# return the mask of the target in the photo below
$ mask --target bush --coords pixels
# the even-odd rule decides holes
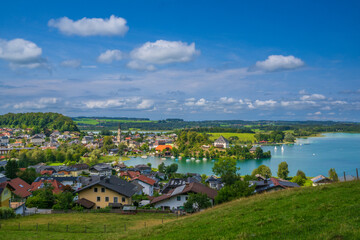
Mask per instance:
[[[79,205],[77,205],[72,208],[73,211],[82,212],[84,211],[84,208],[81,206]]]
[[[0,219],[5,219],[14,218],[16,215],[13,209],[12,209],[8,207],[0,207]]]
[[[98,209],[94,209],[90,211],[93,213],[110,213],[111,207],[107,206],[107,207]]]

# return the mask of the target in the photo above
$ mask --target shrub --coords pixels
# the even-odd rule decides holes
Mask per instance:
[[[8,207],[0,207],[0,219],[5,219],[14,218],[16,216],[14,210]]]

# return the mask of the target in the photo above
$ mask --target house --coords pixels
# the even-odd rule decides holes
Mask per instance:
[[[15,214],[20,215],[24,215],[25,213],[25,208],[26,210],[25,203],[26,202],[11,202],[10,205],[10,207],[14,210]]]
[[[320,175],[318,176],[313,178],[310,180],[314,183],[311,185],[316,186],[332,183],[333,181],[330,179],[322,175]]]
[[[26,182],[20,178],[14,178],[16,179],[12,179],[7,183],[13,188],[12,193],[16,196],[22,199],[25,199],[33,194],[30,192],[31,186],[31,185]]]
[[[173,189],[167,193],[153,199],[151,202],[152,205],[157,208],[170,209],[177,209],[182,208],[184,204],[188,199],[188,194],[191,193],[195,193],[195,194],[199,193],[206,194],[210,200],[213,205],[214,201],[214,200],[217,195],[217,191],[206,186],[200,183],[192,183],[188,184],[182,185],[174,189]]]
[[[12,187],[7,183],[9,182],[4,182],[0,183],[0,207],[10,207],[11,193]]]
[[[147,165],[143,164],[138,164],[140,165],[136,165],[135,168],[139,170],[141,174],[150,174],[151,172],[151,167]]]
[[[110,176],[106,177],[101,177],[97,180],[77,191],[74,193],[78,193],[78,199],[86,199],[87,207],[89,207],[91,201],[91,208],[104,208],[108,206],[112,203],[117,203],[123,205],[132,205],[132,196],[138,191],[137,187],[133,184],[121,179],[114,176]],[[82,201],[85,202],[85,200]]]
[[[250,181],[250,186],[254,186],[255,184],[255,189],[254,193],[268,192],[273,191],[281,190],[290,188],[299,187],[300,187],[297,183],[281,180],[274,178],[270,178],[263,181]]]
[[[72,165],[68,168],[68,172],[69,171],[71,176],[76,177],[80,176],[83,172],[85,173],[89,173],[89,166],[87,164],[83,163],[82,164],[78,164]]]
[[[124,179],[129,181],[141,175],[141,173],[139,171],[135,171],[129,170],[128,171],[122,172],[120,172],[120,177],[124,178]]]
[[[186,181],[183,179],[170,179],[168,183],[164,186],[161,192],[162,194],[166,194],[170,192],[172,190],[178,187],[186,184]]]
[[[83,144],[88,144],[93,142],[94,141],[94,137],[92,136],[84,136],[81,142]]]
[[[36,182],[47,180],[55,180],[59,182],[64,186],[70,186],[72,189],[77,190],[81,188],[82,186],[82,185],[79,180],[79,177],[71,177],[73,176],[65,177],[64,177],[46,176],[42,176],[44,177],[38,177],[33,181]]]
[[[159,145],[154,149],[159,152],[161,152],[159,153],[165,152],[165,156],[170,156],[171,154],[172,146],[170,145]]]
[[[98,176],[110,176],[112,173],[112,167],[108,164],[104,163],[100,163],[93,166],[89,169],[89,172],[91,176],[97,175]]]
[[[156,182],[154,179],[147,177],[143,175],[140,175],[132,180],[132,182],[136,182],[142,186],[143,188],[142,192],[146,194],[146,195],[153,196],[154,186]]]
[[[5,174],[0,173],[0,183],[5,182],[9,179],[4,175]]]
[[[224,185],[224,184],[221,179],[222,178],[218,178],[215,176],[211,176],[204,181],[209,184],[209,187],[213,189],[220,190]]]
[[[53,193],[56,194],[61,193],[63,191],[64,185],[59,182],[59,181],[51,179],[47,180],[43,179],[44,180],[39,180],[38,182],[34,182],[31,184],[31,188],[30,190],[31,192],[41,189],[43,189],[47,184],[52,186],[50,187],[53,187]]]
[[[7,146],[9,143],[9,137],[7,136],[0,136],[0,146]]]
[[[35,134],[37,135],[32,136],[30,140],[31,143],[35,145],[41,146],[45,141],[45,139],[41,136],[39,134]]]
[[[252,146],[249,150],[250,153],[255,153],[256,151],[257,146],[256,148],[256,146]]]
[[[229,148],[229,141],[225,138],[222,136],[221,136],[216,140],[214,141],[213,145],[218,148]]]

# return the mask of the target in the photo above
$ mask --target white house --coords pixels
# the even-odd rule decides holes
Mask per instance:
[[[90,175],[91,176],[111,176],[112,174],[112,167],[108,164],[104,163],[100,163],[95,165],[89,169]]]
[[[192,183],[180,186],[172,190],[167,193],[153,199],[151,202],[156,208],[169,209],[173,210],[181,208],[188,199],[188,194],[191,193],[202,193],[207,195],[213,205],[214,201],[214,200],[217,194],[217,191],[206,186],[200,183],[195,182],[193,183]]]
[[[153,196],[154,186],[156,182],[154,179],[147,177],[143,175],[139,175],[139,176],[133,179],[132,182],[135,182],[139,184],[143,187],[143,193],[147,194],[145,195]]]
[[[213,145],[218,148],[229,148],[229,141],[225,138],[222,136],[221,136],[216,140],[215,141]]]

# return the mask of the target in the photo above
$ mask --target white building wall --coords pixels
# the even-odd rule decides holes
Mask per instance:
[[[165,207],[169,207],[171,209],[176,209],[183,206],[186,201],[187,201],[188,195],[178,195],[157,203],[154,206],[157,208]],[[177,200],[177,197],[180,197],[180,201]]]
[[[144,193],[150,196],[153,196],[153,186],[148,184],[141,181],[136,180],[137,182],[138,183],[142,186],[144,187],[143,190]]]

